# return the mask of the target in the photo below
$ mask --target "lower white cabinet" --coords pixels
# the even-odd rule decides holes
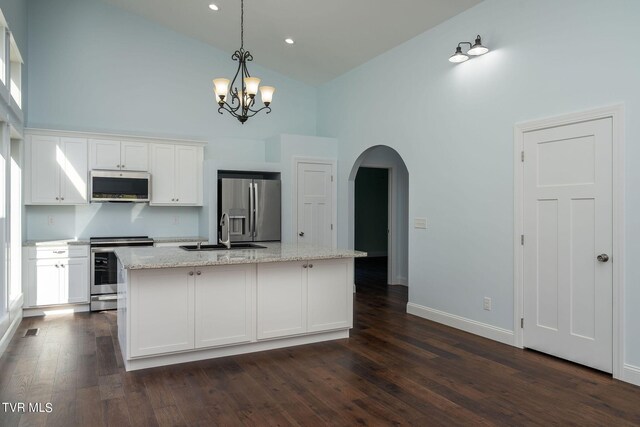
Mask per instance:
[[[194,290],[195,280],[192,268],[170,268],[139,271],[134,271],[129,277],[131,284],[129,296],[131,329],[130,354],[134,357],[186,350],[194,348]]]
[[[241,264],[196,267],[148,269],[120,271],[119,275],[127,278],[119,284],[119,335],[123,342],[126,360],[170,353],[201,350],[238,345],[260,345],[261,340],[266,341],[327,331],[345,330],[352,326],[353,259],[331,259],[327,260]]]
[[[76,248],[71,254],[81,255],[76,257],[70,257],[69,251],[64,248],[57,249],[37,250],[31,248],[26,257],[27,280],[25,292],[25,307],[32,307],[89,302],[89,267],[88,248]]]
[[[349,259],[331,259],[296,262],[258,264],[257,302],[257,339],[274,338],[350,327],[352,323],[352,266],[353,262]]]
[[[196,268],[195,295],[195,348],[201,348],[250,342],[255,340],[255,325],[254,321],[256,272],[255,265],[231,265],[224,266]]]
[[[308,262],[281,262],[277,263],[270,263],[258,264],[257,303],[257,339],[274,338],[305,333],[307,329],[306,319],[307,311],[306,307],[307,295],[306,277],[307,269],[302,267]]]

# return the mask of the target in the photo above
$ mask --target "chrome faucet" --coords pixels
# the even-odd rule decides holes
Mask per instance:
[[[219,235],[219,243],[225,245],[229,250],[231,246],[230,237],[230,227],[228,215],[226,212],[223,212],[221,216],[220,225],[221,229]],[[227,231],[226,240],[222,241],[222,229],[225,225],[226,222],[227,227]]]

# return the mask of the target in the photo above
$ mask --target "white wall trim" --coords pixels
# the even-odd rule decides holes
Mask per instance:
[[[523,232],[523,164],[520,157],[525,133],[543,129],[605,118],[612,118],[613,132],[612,136],[613,156],[613,250],[612,254],[613,268],[613,377],[626,381],[624,370],[628,365],[624,365],[624,235],[624,153],[625,149],[624,128],[624,104],[617,104],[611,106],[516,124],[514,130],[514,234],[513,238],[514,252],[514,318],[515,346],[523,348],[523,331],[520,327],[520,320],[524,312],[523,285],[523,248],[520,242],[520,236]]]
[[[624,380],[622,381],[628,382],[635,385],[640,386],[640,367],[628,364],[624,364],[621,377],[619,379]]]
[[[45,316],[61,314],[67,314],[71,312],[75,313],[86,312],[90,312],[90,304],[86,303],[81,304],[74,304],[60,305],[41,307],[37,307],[23,308],[22,312],[22,316],[26,317]]]
[[[408,278],[403,276],[397,276],[393,281],[392,285],[395,285],[408,286]]]
[[[407,303],[407,313],[411,314],[467,332],[510,345],[514,345],[514,332],[491,325],[441,311],[413,303]]]
[[[0,340],[0,356],[2,356],[9,344],[22,320],[22,313],[18,310],[18,314],[12,321],[10,326],[3,336]]]
[[[292,187],[292,226],[293,230],[292,238],[297,242],[298,230],[298,217],[297,219],[298,203],[297,191],[298,189],[298,164],[302,163],[321,164],[330,165],[332,169],[332,175],[334,178],[332,184],[332,222],[333,226],[332,235],[332,244],[333,248],[337,248],[337,232],[338,228],[337,219],[338,215],[337,202],[337,187],[338,177],[337,160],[330,158],[306,157],[302,157],[294,156],[292,159],[292,174],[293,178]]]
[[[42,135],[64,137],[70,137],[90,139],[124,139],[128,141],[151,143],[157,143],[190,145],[205,146],[209,143],[207,141],[188,139],[135,135],[130,135],[114,133],[87,132],[47,129],[31,128],[25,128],[23,133],[30,135]]]

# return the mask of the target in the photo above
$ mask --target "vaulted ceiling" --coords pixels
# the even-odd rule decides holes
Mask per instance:
[[[479,3],[481,0],[251,0],[245,0],[245,48],[254,53],[254,62],[301,81],[315,85],[328,81]],[[172,29],[231,53],[238,49],[240,44],[240,0],[104,0],[110,3],[164,25]],[[211,11],[208,6],[212,2],[220,8],[217,12]],[[283,41],[290,36],[296,43],[290,46]]]

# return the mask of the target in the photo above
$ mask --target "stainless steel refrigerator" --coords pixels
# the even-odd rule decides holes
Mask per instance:
[[[233,242],[281,241],[281,180],[229,178],[219,178],[218,183],[218,229],[220,233],[220,219],[223,212],[227,213],[229,218],[230,238]]]

